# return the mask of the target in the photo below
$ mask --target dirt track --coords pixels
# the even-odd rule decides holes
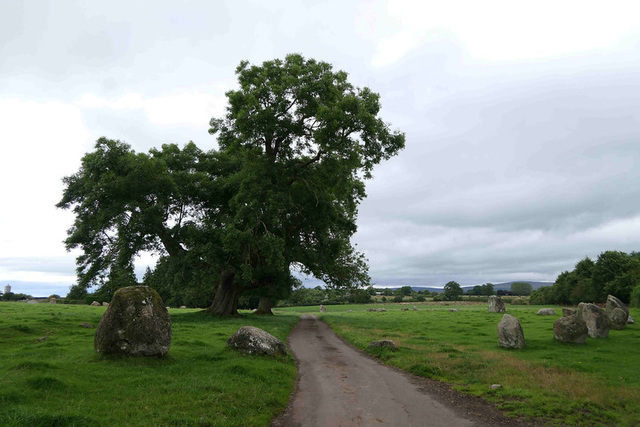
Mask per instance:
[[[348,345],[340,338],[321,320],[303,318],[315,316],[304,315],[289,337],[288,343],[298,365],[298,382],[295,394],[286,411],[273,421],[273,426],[368,426],[372,425],[415,426],[522,425],[527,425],[505,417],[492,406],[479,399],[457,393],[444,384],[415,377],[380,363]]]

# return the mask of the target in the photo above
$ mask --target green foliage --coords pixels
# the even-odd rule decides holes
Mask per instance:
[[[399,288],[398,288],[395,293],[395,295],[408,296],[410,296],[412,293],[413,292],[411,286],[404,286]]]
[[[630,307],[636,308],[640,308],[640,285],[634,287],[631,294],[630,301]]]
[[[0,303],[0,361],[0,426],[94,426],[203,425],[232,426],[245,425],[268,426],[274,416],[283,411],[295,386],[296,370],[292,357],[265,357],[245,355],[226,347],[226,339],[241,326],[251,325],[263,329],[284,341],[299,319],[296,315],[257,316],[248,314],[238,319],[231,318],[212,321],[210,316],[201,311],[171,309],[173,337],[168,356],[164,359],[102,357],[96,354],[93,348],[94,329],[86,329],[79,326],[83,322],[98,324],[105,308],[65,305]],[[35,342],[41,336],[48,336],[47,341]]]
[[[350,291],[349,297],[347,299],[348,303],[363,304],[369,303],[372,301],[371,294],[367,290],[363,289],[354,289]]]
[[[447,300],[452,301],[460,300],[463,293],[463,291],[461,287],[458,283],[454,281],[449,281],[444,287],[444,295]]]
[[[368,269],[364,256],[349,241],[356,230],[357,207],[365,196],[364,180],[370,178],[374,165],[397,154],[404,146],[404,133],[393,131],[378,116],[380,109],[379,95],[369,89],[351,86],[344,71],[333,71],[330,64],[289,54],[284,60],[267,61],[257,67],[243,61],[235,70],[240,88],[227,92],[228,106],[224,117],[210,119],[210,134],[216,134],[219,150],[204,152],[191,143],[184,146],[164,145],[147,153],[135,153],[127,143],[100,137],[93,152],[84,155],[79,172],[64,179],[65,189],[58,207],[73,210],[76,218],[66,240],[66,248],[83,250],[77,260],[78,288],[85,289],[96,286],[101,297],[108,300],[117,288],[134,283],[133,261],[140,252],[150,251],[161,255],[158,267],[146,278],[170,299],[179,299],[186,288],[192,290],[191,298],[213,298],[212,314],[234,315],[241,294],[279,299],[286,298],[296,284],[291,268],[316,277],[335,289],[355,289],[369,284]]]
[[[483,295],[483,290],[481,285],[475,285],[472,289],[468,290],[467,293],[469,295],[478,296]]]
[[[640,284],[640,259],[637,253],[628,254],[617,251],[607,251],[600,254],[595,263],[588,257],[577,263],[574,270],[561,273],[552,287],[539,289],[531,293],[531,304],[577,304],[581,302],[604,302],[608,294],[614,295],[627,304],[630,300],[632,290]]]
[[[551,286],[544,286],[546,287],[541,287],[531,293],[529,298],[530,304],[535,305],[550,304],[552,288]]]
[[[478,296],[482,296],[480,295],[487,296],[493,295],[497,294],[492,283],[488,283],[481,285],[477,285],[468,291],[467,290],[467,295]]]
[[[511,288],[510,289],[512,294],[518,296],[526,296],[531,294],[532,290],[532,285],[528,283],[524,282],[515,282],[511,284]]]
[[[33,296],[21,293],[19,293],[8,292],[3,294],[2,295],[2,300],[5,301],[17,301],[31,299],[32,297]]]
[[[482,295],[486,296],[495,295],[496,293],[494,287],[495,286],[491,283],[486,283],[481,286],[482,290]]]

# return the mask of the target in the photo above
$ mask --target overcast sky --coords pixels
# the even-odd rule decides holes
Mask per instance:
[[[62,178],[77,171],[81,158],[101,135],[125,141],[141,152],[168,143],[194,142],[204,149],[216,148],[216,139],[207,133],[209,118],[222,115],[226,91],[235,87],[234,69],[242,59],[256,64],[293,53],[328,62],[347,72],[355,86],[367,86],[381,95],[383,119],[407,134],[406,150],[377,169],[367,187],[368,197],[361,206],[355,241],[369,259],[372,279],[378,285],[443,285],[451,279],[465,285],[514,280],[552,281],[586,255],[595,258],[604,250],[640,251],[640,8],[635,1],[343,1],[108,1],[1,1],[0,7],[0,284],[31,295],[65,294],[75,279],[75,255],[66,252],[62,243],[73,220],[72,213],[54,208],[62,193]],[[139,271],[150,260],[139,261]]]

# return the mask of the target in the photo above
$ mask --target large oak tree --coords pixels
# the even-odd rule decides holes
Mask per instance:
[[[291,272],[293,268],[323,280],[329,287],[346,288],[368,285],[367,265],[363,255],[355,250],[350,240],[356,230],[357,206],[365,196],[364,180],[371,177],[372,167],[398,153],[404,146],[404,135],[381,120],[379,95],[366,88],[356,88],[348,82],[346,73],[332,70],[332,65],[290,54],[283,60],[268,61],[257,67],[243,61],[236,70],[240,87],[227,93],[228,105],[224,117],[210,120],[210,133],[217,135],[219,149],[204,153],[191,142],[183,148],[167,144],[146,154],[134,152],[126,143],[100,138],[94,151],[85,155],[79,172],[64,179],[66,187],[59,207],[73,209],[76,219],[66,241],[67,248],[80,248],[83,252],[77,259],[80,288],[96,285],[114,289],[134,282],[133,260],[142,251],[153,251],[161,256],[162,271],[179,271],[181,279],[174,285],[212,290],[212,315],[236,315],[239,295],[246,293],[261,297],[261,311],[269,314],[271,300],[286,297],[296,281]]]

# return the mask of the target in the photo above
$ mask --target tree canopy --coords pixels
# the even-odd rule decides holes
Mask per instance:
[[[456,281],[451,281],[444,285],[444,295],[447,300],[452,301],[459,300],[464,292],[460,285]]]
[[[512,294],[518,296],[526,296],[531,294],[532,290],[532,286],[530,283],[524,282],[514,282],[513,284],[512,282],[510,289]]]
[[[235,315],[239,296],[248,293],[268,301],[286,297],[297,283],[291,269],[315,276],[334,288],[354,288],[369,284],[366,260],[349,241],[356,230],[357,206],[365,196],[364,182],[376,164],[397,154],[404,146],[404,133],[393,131],[380,117],[379,95],[366,88],[356,88],[347,81],[347,73],[333,70],[330,64],[289,54],[284,60],[267,61],[258,67],[243,61],[236,70],[239,88],[226,93],[228,104],[224,117],[211,119],[209,133],[216,135],[219,149],[204,152],[191,142],[181,148],[174,144],[137,154],[124,142],[100,137],[93,152],[84,155],[79,172],[64,179],[66,187],[58,207],[74,210],[76,218],[66,240],[67,249],[80,248],[83,254],[77,258],[79,288],[96,286],[108,292],[135,282],[133,268],[135,256],[147,250],[160,256],[158,267],[147,275],[151,282],[155,274],[176,291],[188,289],[210,295],[212,315]]]
[[[578,262],[573,271],[564,271],[558,276],[554,285],[549,287],[544,287],[532,292],[530,298],[533,303],[548,304],[577,304],[581,302],[605,302],[608,294],[612,294],[624,302],[629,303],[633,289],[640,285],[640,253],[634,252],[629,254],[619,251],[607,251],[600,254],[595,262],[588,257]]]

